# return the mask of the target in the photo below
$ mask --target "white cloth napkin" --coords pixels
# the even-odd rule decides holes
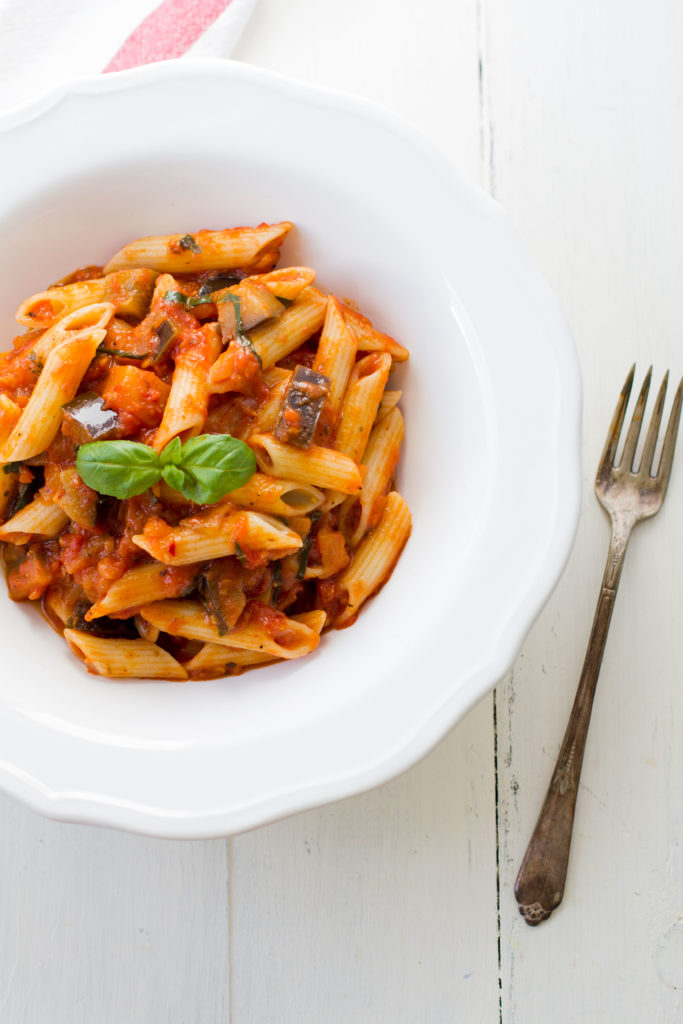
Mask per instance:
[[[100,73],[118,56],[116,66],[129,66],[180,55],[227,57],[233,52],[257,0],[143,0],[0,0],[0,108],[6,108],[47,90],[67,79]]]

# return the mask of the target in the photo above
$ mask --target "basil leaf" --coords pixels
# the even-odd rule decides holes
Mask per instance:
[[[244,485],[256,471],[256,461],[253,451],[243,442],[227,434],[210,435],[206,434],[189,439],[183,446],[181,458],[178,467],[185,476],[181,486],[176,487],[189,499],[199,504],[210,504],[217,501],[226,494]]]
[[[239,542],[235,541],[234,545],[235,551],[235,555],[243,567],[247,567],[247,557]]]
[[[162,465],[161,471],[161,475],[163,479],[168,485],[174,489],[184,493],[183,489],[185,484],[185,474],[177,465],[171,464]]]
[[[76,468],[83,481],[99,493],[109,495],[121,499],[126,499],[141,493],[157,482],[161,476],[159,456],[151,447],[141,443],[126,440],[90,442],[80,446],[77,453]]]
[[[183,306],[186,310],[190,310],[199,305],[204,305],[211,301],[209,297],[192,296],[188,296],[179,291],[167,291],[164,295],[165,302],[174,302]]]
[[[160,464],[162,468],[169,465],[176,466],[180,464],[182,446],[180,437],[176,435],[173,440],[166,445],[160,455]]]

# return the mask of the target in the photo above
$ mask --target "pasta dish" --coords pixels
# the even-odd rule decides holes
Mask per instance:
[[[106,265],[81,268],[20,305],[16,320],[27,329],[0,358],[0,532],[9,593],[14,600],[40,601],[46,616],[92,673],[118,678],[213,678],[277,660],[298,658],[317,649],[324,628],[351,626],[364,602],[386,582],[411,532],[410,511],[393,484],[404,429],[397,391],[388,386],[392,366],[409,358],[407,350],[347,302],[316,287],[314,269],[277,266],[280,246],[293,225],[285,223],[143,238],[125,245]]]

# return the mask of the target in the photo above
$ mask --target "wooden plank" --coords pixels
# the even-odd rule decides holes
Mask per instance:
[[[98,828],[58,824],[42,818],[6,798],[0,798],[0,951],[0,1019],[7,1024],[78,1024],[91,1021],[100,1024],[147,1024],[151,1022],[224,1024],[229,1014],[227,862],[227,841],[184,842],[149,839]]]
[[[321,4],[317,0],[260,0],[233,56],[237,59],[325,87],[354,93],[389,107],[418,125],[455,163],[459,170],[473,181],[479,181],[479,103],[477,49],[476,0],[461,0],[456,4],[444,4],[439,0],[424,0],[419,5],[403,0],[328,0]]]
[[[641,374],[652,360],[658,379],[668,365],[677,378],[683,371],[680,342],[683,291],[680,287],[683,147],[677,130],[683,93],[679,56],[683,30],[683,8],[662,0],[647,5],[530,0],[511,6],[503,0],[485,0],[482,39],[489,184],[514,220],[565,309],[579,349],[585,380],[584,508],[577,543],[565,575],[535,627],[514,670],[497,693],[503,1021],[508,1024],[561,1018],[572,1022],[606,1020],[680,1021],[683,974],[680,915],[683,892],[683,859],[680,854],[683,693],[681,686],[680,574],[683,540],[679,527],[683,485],[682,453],[665,506],[658,518],[637,528],[626,562],[599,687],[583,773],[565,902],[548,922],[532,930],[519,917],[511,889],[547,785],[578,679],[606,554],[609,528],[592,494],[592,479],[616,397],[631,362],[637,361]]]
[[[495,847],[490,698],[482,701],[432,754],[402,777],[365,795],[305,813],[232,840],[232,1022],[276,1021],[280,1024],[299,1024],[303,1020],[339,1024],[375,1024],[379,1021],[489,1021],[497,1019],[498,997],[495,906]]]

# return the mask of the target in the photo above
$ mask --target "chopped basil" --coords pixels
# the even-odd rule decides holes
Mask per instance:
[[[222,302],[231,302],[235,312],[236,329],[235,333],[238,341],[242,346],[253,354],[261,366],[262,360],[256,351],[250,338],[244,329],[242,320],[240,296],[228,291],[214,299],[209,294],[194,296],[188,296],[178,291],[167,291],[164,296],[165,301],[179,303],[188,311],[209,301]]]
[[[228,301],[232,303],[235,315],[235,334],[236,338],[241,345],[253,354],[258,361],[259,365],[263,365],[261,359],[254,347],[251,339],[244,329],[241,308],[241,303],[240,296],[228,291],[221,295],[215,302],[224,302]]]
[[[183,250],[189,250],[196,254],[203,252],[201,248],[194,237],[189,234],[187,234],[178,239],[176,246]]]
[[[151,353],[147,352],[143,353],[133,353],[100,345],[97,351],[101,354],[111,355],[116,357],[134,360],[143,360],[148,357]]]
[[[206,297],[192,296],[188,296],[181,292],[172,290],[165,293],[164,300],[168,302],[174,302],[183,306],[186,310],[190,310],[199,305],[205,304],[210,300]]]
[[[239,542],[235,541],[235,555],[241,564],[245,567],[247,566],[247,557]]]
[[[299,564],[296,579],[303,580],[307,567],[313,540],[313,527],[319,519],[321,514],[318,509],[310,513],[311,524],[311,528],[303,541],[302,549],[300,549]]]

